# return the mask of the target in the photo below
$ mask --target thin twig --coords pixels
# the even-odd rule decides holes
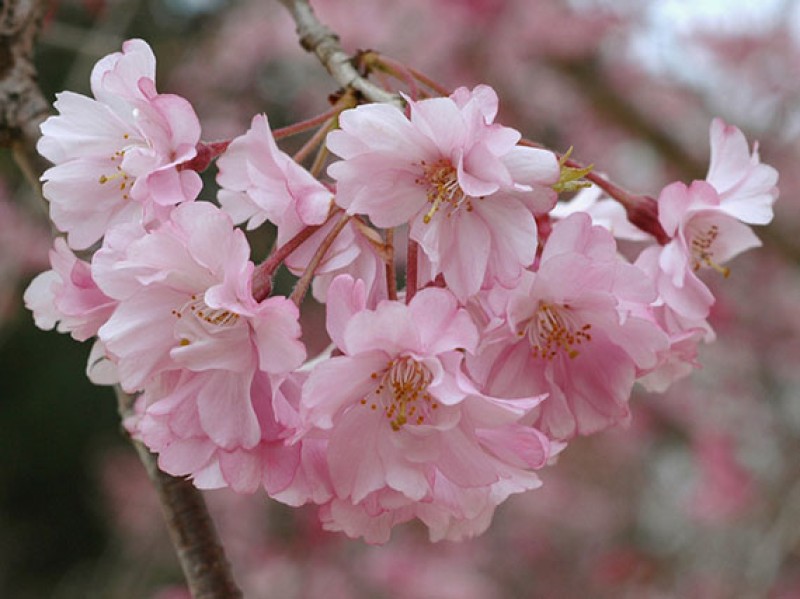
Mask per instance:
[[[398,95],[390,93],[366,79],[353,66],[352,59],[344,50],[339,42],[339,37],[319,21],[307,0],[279,0],[289,11],[296,24],[298,37],[303,48],[315,54],[331,75],[343,88],[353,88],[359,92],[368,100],[374,102],[387,103],[402,107],[402,101]]]
[[[306,292],[317,269],[336,238],[352,216],[344,213],[343,213],[340,219],[323,240],[305,270],[303,274],[296,284],[289,298],[299,307],[302,302]]]
[[[394,241],[394,228],[388,228],[386,231],[386,244],[388,256],[386,262],[385,270],[387,282],[387,292],[389,300],[397,300],[397,293],[396,270],[394,258],[395,254]]]

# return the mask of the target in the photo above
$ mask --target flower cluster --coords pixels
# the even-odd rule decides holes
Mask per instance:
[[[330,128],[321,156],[333,153],[327,180],[319,176],[322,159],[309,171],[278,147],[265,114],[255,117],[248,132],[226,144],[217,162],[218,202],[200,201],[199,155],[212,147],[201,143],[198,119],[186,99],[155,92],[154,57],[146,43],[134,39],[98,63],[92,74],[93,99],[66,92],[55,103],[60,113],[44,122],[40,152],[55,164],[44,176],[52,220],[65,235],[51,253],[52,268],[35,279],[24,296],[38,326],[96,340],[87,371],[95,383],[115,383],[138,398],[128,429],[158,455],[162,470],[191,478],[199,488],[229,487],[245,494],[263,488],[269,496],[291,505],[318,503],[324,527],[372,542],[386,542],[394,525],[411,520],[424,522],[432,540],[468,538],[485,530],[496,507],[510,495],[541,486],[537,471],[551,463],[569,440],[629,421],[633,384],[662,390],[695,367],[697,343],[714,337],[707,320],[715,297],[698,275],[706,268],[728,275],[727,260],[759,243],[748,225],[769,223],[776,194],[777,171],[762,163],[739,130],[716,119],[711,126],[711,165],[706,180],[668,185],[658,197],[658,237],[620,221],[620,208],[591,188],[565,206],[556,200],[575,175],[555,153],[522,141],[519,132],[495,122],[499,101],[491,87],[459,88],[448,97],[406,98],[407,112],[388,105],[339,103],[317,138]],[[308,286],[325,306],[330,349],[311,359],[301,337],[299,305]],[[255,230],[268,220],[277,229],[277,248],[257,266],[240,224]],[[272,293],[272,276],[281,263],[301,278],[290,298]],[[629,261],[618,251],[615,234],[644,242],[637,258]],[[100,242],[88,261],[74,255]],[[405,273],[405,286],[396,287],[399,269]]]

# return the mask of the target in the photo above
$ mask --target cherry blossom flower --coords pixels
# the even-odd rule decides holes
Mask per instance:
[[[61,114],[48,118],[42,125],[42,136],[37,147],[39,152],[56,165],[45,172],[43,192],[50,203],[50,216],[58,228],[66,233],[69,245],[76,249],[85,249],[101,238],[109,227],[130,221],[163,217],[166,207],[194,199],[200,191],[201,181],[197,172],[176,168],[182,163],[194,157],[200,134],[199,122],[190,104],[184,99],[174,95],[157,93],[155,87],[155,59],[150,48],[144,41],[134,39],[124,43],[122,52],[106,56],[95,65],[91,75],[91,85],[94,99],[70,92],[58,93],[55,107]]]
[[[304,225],[319,225],[326,221],[334,195],[307,171],[278,148],[271,131],[267,117],[263,114],[254,116],[250,129],[243,135],[234,139],[217,163],[219,170],[217,180],[221,188],[218,197],[222,208],[230,214],[236,224],[247,221],[247,229],[254,229],[267,220],[279,226],[287,226],[297,230]]]
[[[657,296],[641,270],[617,257],[615,240],[606,229],[592,225],[588,214],[574,214],[555,224],[544,248],[538,270],[526,273],[514,290],[498,290],[483,304],[488,313],[486,339],[479,355],[469,361],[469,371],[486,384],[487,391],[507,398],[547,392],[548,398],[534,409],[532,421],[548,435],[557,439],[568,439],[576,435],[586,435],[630,419],[628,400],[636,377],[657,366],[657,353],[667,347],[665,335],[652,320],[638,316]]]
[[[287,242],[307,226],[324,225],[287,258],[286,265],[295,274],[302,274],[323,241],[335,225],[335,219],[328,220],[334,194],[277,146],[265,115],[257,115],[253,119],[251,127],[245,134],[233,140],[223,156],[218,161],[219,173],[217,180],[221,187],[218,197],[222,208],[231,215],[235,224],[247,222],[247,229],[253,229],[268,221],[277,226],[279,247]],[[383,243],[375,231],[351,221],[344,228],[327,251],[317,268],[313,286],[314,296],[324,303],[328,283],[338,274],[348,273],[367,282],[373,302],[386,297],[385,263],[375,248]]]
[[[127,424],[151,449],[160,453],[160,464],[168,473],[192,476],[199,487],[229,486],[240,492],[252,492],[261,485],[275,495],[289,488],[299,463],[301,447],[285,447],[284,438],[290,434],[299,395],[299,385],[286,377],[305,359],[305,348],[299,340],[298,308],[285,297],[271,297],[257,303],[251,295],[251,279],[254,267],[248,258],[250,250],[242,231],[234,229],[228,215],[207,202],[190,203],[175,207],[169,220],[147,233],[134,224],[112,230],[93,261],[93,273],[101,288],[119,302],[114,314],[97,332],[111,361],[116,364],[121,385],[127,392],[143,391],[138,408],[139,416]]]
[[[272,373],[289,372],[305,358],[304,346],[298,341],[297,308],[285,298],[275,296],[256,303],[251,294],[251,277],[254,267],[249,260],[250,249],[242,232],[234,229],[228,215],[208,203],[189,203],[178,206],[161,226],[136,238],[129,228],[112,231],[106,245],[98,251],[93,262],[93,276],[102,290],[119,302],[117,309],[98,334],[119,366],[122,386],[128,391],[140,390],[155,374],[178,367],[198,371],[217,369],[245,373],[257,368]]]
[[[59,237],[54,241],[54,247],[50,252],[51,269],[40,274],[31,282],[24,295],[25,306],[33,312],[35,325],[44,330],[56,329],[62,333],[69,332],[75,340],[84,341],[96,335],[98,330],[108,319],[118,303],[104,294],[98,287],[92,277],[90,264],[78,259],[67,245],[64,239]]]
[[[655,279],[659,295],[665,304],[686,319],[701,320],[707,316],[715,298],[695,273],[702,268],[710,268],[728,277],[729,271],[723,264],[745,250],[760,246],[760,242],[749,227],[732,216],[722,208],[720,194],[706,181],[695,181],[688,187],[679,181],[664,188],[658,198],[659,219],[665,231],[672,239],[665,247],[648,247],[636,262],[647,269],[646,264],[657,260],[658,268]]]
[[[324,477],[308,480],[309,464],[313,464],[313,455],[308,456],[313,441],[306,447],[305,443],[287,444],[286,439],[294,430],[278,420],[278,413],[297,408],[300,394],[300,381],[295,374],[287,377],[272,377],[257,369],[250,378],[231,371],[208,370],[204,371],[176,370],[161,375],[146,388],[136,406],[137,415],[125,422],[132,434],[159,455],[158,462],[161,469],[174,476],[190,476],[197,488],[210,489],[227,487],[238,493],[250,494],[262,488],[273,498],[291,505],[299,505],[313,497],[322,500],[328,500],[330,485]],[[230,393],[233,386],[244,386],[236,394]],[[301,469],[301,456],[305,453],[305,467]]]
[[[410,223],[410,238],[418,242],[433,266],[434,276],[442,272],[449,288],[461,299],[477,292],[483,285],[511,285],[534,259],[536,248],[536,224],[532,213],[549,211],[555,201],[555,192],[548,188],[558,180],[559,168],[555,156],[549,151],[516,145],[521,135],[515,130],[493,123],[499,105],[495,92],[485,85],[471,90],[460,88],[449,97],[409,102],[410,118],[388,105],[364,105],[340,114],[341,130],[332,131],[326,140],[330,150],[344,159],[329,166],[329,173],[337,182],[336,202],[352,214],[365,214],[380,228]]]
[[[328,432],[327,460],[335,495],[320,512],[327,529],[342,530],[351,536],[363,536],[370,542],[385,542],[393,525],[417,517],[429,527],[432,539],[466,537],[483,531],[495,507],[510,494],[539,486],[540,482],[532,471],[544,465],[549,455],[549,443],[538,430],[517,423],[541,401],[542,395],[506,400],[485,396],[463,372],[463,351],[474,351],[479,335],[468,313],[459,307],[455,297],[446,290],[431,288],[420,291],[408,305],[384,300],[374,310],[366,309],[365,285],[344,274],[333,281],[328,296],[328,331],[342,354],[317,365],[304,386],[300,414],[304,433]]]
[[[752,153],[749,152],[747,142],[743,133],[736,127],[728,124],[719,118],[715,118],[710,125],[711,156],[706,181],[715,188],[720,197],[719,206],[722,211],[744,223],[761,225],[768,224],[773,218],[773,205],[778,196],[778,171],[772,167],[761,163],[757,143],[754,144]]]

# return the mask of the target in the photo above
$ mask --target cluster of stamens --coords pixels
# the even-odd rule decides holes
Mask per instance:
[[[389,361],[384,371],[372,373],[371,377],[380,381],[371,396],[362,398],[360,403],[374,411],[382,409],[393,431],[399,431],[404,424],[423,424],[429,417],[432,410],[438,409],[439,405],[426,390],[432,379],[430,371],[423,365],[408,357],[401,357]]]
[[[122,193],[122,198],[126,200],[129,198],[127,191],[133,184],[132,178],[123,170],[120,164],[115,165],[115,171],[110,175],[101,175],[98,180],[98,183],[102,185],[114,181],[114,182],[119,181],[119,189]],[[125,153],[124,149],[115,152],[110,158],[111,162],[121,161]],[[123,138],[128,139],[128,134],[125,134]]]
[[[552,361],[561,351],[572,360],[580,354],[577,347],[584,343],[588,343],[592,338],[590,332],[592,325],[587,323],[582,324],[570,314],[571,309],[569,305],[559,306],[540,301],[537,311],[528,321],[524,329],[517,333],[521,337],[527,335],[531,344],[533,357]]]
[[[185,304],[178,309],[173,309],[172,314],[177,318],[182,318],[187,312],[193,315],[199,319],[211,325],[224,327],[235,325],[239,320],[240,316],[226,309],[214,309],[209,307],[204,301],[202,296],[194,294],[190,298]]]
[[[458,183],[457,170],[448,159],[442,159],[430,164],[423,160],[419,163],[423,174],[415,179],[415,183],[422,186],[426,189],[427,200],[431,205],[429,211],[424,215],[423,220],[427,225],[432,219],[434,214],[443,206],[450,206],[450,211],[446,214],[449,218],[454,211],[462,207],[468,212],[473,211],[472,197],[465,194]]]
[[[719,234],[719,227],[712,224],[709,228],[692,236],[690,245],[693,258],[693,270],[697,271],[704,265],[714,269],[725,277],[729,277],[730,269],[722,266],[713,261],[713,254],[712,247]]]

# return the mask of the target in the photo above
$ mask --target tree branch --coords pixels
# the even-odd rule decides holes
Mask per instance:
[[[129,438],[136,450],[158,495],[169,533],[191,593],[194,599],[240,599],[242,595],[231,574],[230,567],[201,493],[188,480],[169,476],[158,468],[155,456],[140,442]],[[134,398],[116,386],[115,390],[118,402],[118,410],[123,421],[134,414]]]
[[[339,42],[339,37],[319,21],[307,0],[279,0],[290,12],[295,22],[300,43],[304,49],[315,54],[319,60],[337,82],[344,87],[354,89],[361,93],[367,100],[374,102],[387,103],[402,107],[403,103],[398,95],[390,93],[369,81],[359,73],[353,65],[352,58],[344,50]]]
[[[50,115],[50,107],[37,84],[37,75],[33,60],[34,43],[41,23],[42,5],[36,0],[3,0],[0,4],[0,146],[12,148],[15,160],[33,187],[41,194],[40,178],[50,164],[36,152],[36,144],[40,136],[40,124]],[[192,595],[196,599],[240,599],[242,595],[235,583],[201,493],[188,481],[166,475],[158,469],[156,458],[141,443],[131,440],[159,496],[169,533]],[[117,389],[119,414],[123,419],[132,414],[133,398]]]
[[[40,134],[39,125],[49,114],[51,108],[38,87],[36,72],[33,62],[34,43],[42,18],[42,4],[36,0],[3,0],[0,4],[0,146],[11,148],[17,163],[33,187],[41,194],[39,178],[49,164],[36,151],[35,146]]]

